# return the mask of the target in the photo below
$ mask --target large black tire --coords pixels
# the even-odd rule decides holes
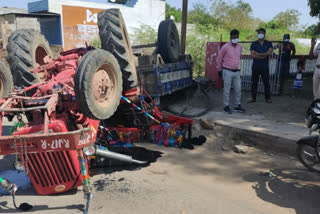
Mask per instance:
[[[101,44],[102,49],[106,50],[110,52],[115,56],[119,63],[121,69],[123,81],[123,88],[124,92],[134,88],[138,88],[138,82],[137,73],[134,60],[130,42],[127,31],[126,26],[121,13],[119,9],[108,9],[103,11],[98,14],[98,21],[99,33]]]
[[[0,61],[0,99],[1,99],[9,93],[10,93],[13,87],[13,83],[12,76],[10,70],[6,64],[1,60]]]
[[[48,42],[43,35],[39,32],[34,30],[26,29],[21,29],[23,30],[18,30],[12,33],[8,40],[7,50],[8,54],[7,60],[10,66],[11,71],[13,76],[13,81],[16,86],[23,86],[27,87],[32,85],[40,81],[39,76],[30,72],[30,70],[34,68],[38,65],[44,64],[43,58],[47,55],[52,56],[52,53]]]
[[[320,173],[320,163],[316,164],[318,165],[312,165],[311,163],[307,163],[310,162],[303,157],[303,153],[306,148],[312,151],[314,148],[309,145],[305,144],[299,144],[296,152],[298,160],[308,169],[313,172],[315,172]],[[317,148],[320,149],[320,147]]]
[[[77,102],[81,112],[92,119],[101,120],[105,120],[112,116],[117,109],[121,99],[122,91],[122,76],[120,68],[116,58],[109,52],[100,49],[96,49],[89,52],[84,56],[79,65],[74,79],[75,83],[75,93]]]
[[[158,30],[158,42],[157,47],[158,51],[161,55],[165,63],[174,63],[178,61],[179,60],[180,48],[180,43],[178,31],[175,24],[172,20],[165,20],[160,23]]]

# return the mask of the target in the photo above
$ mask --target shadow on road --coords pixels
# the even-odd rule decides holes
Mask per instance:
[[[309,183],[315,181],[314,177],[311,178],[307,176],[306,170],[292,169],[276,169],[274,170],[270,170],[270,172],[257,174],[257,173],[245,175],[243,179],[250,182],[254,182],[252,188],[256,191],[256,195],[260,198],[265,201],[284,208],[290,208],[295,210],[297,214],[313,214],[320,213],[319,194],[320,190],[320,186]]]

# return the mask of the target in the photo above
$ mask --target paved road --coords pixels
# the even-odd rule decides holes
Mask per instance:
[[[221,145],[229,145],[230,140],[227,135],[222,139],[208,133],[209,138],[208,143],[191,151],[160,147],[153,145],[144,145],[150,149],[163,152],[163,156],[156,162],[147,167],[139,169],[130,168],[111,171],[107,169],[101,170],[95,170],[95,174],[92,178],[94,197],[91,204],[90,213],[135,214],[191,214],[195,213],[202,214],[278,214],[320,214],[320,206],[319,201],[320,187],[319,176],[306,170],[290,156],[270,153],[251,148],[248,154],[243,155],[237,154],[232,151],[221,151]],[[27,202],[33,204],[35,213],[81,213],[84,201],[80,187],[78,192],[73,192],[67,195],[51,196],[37,196],[32,189],[24,191],[17,197],[18,203]],[[9,213],[14,211],[7,208],[12,207],[12,203],[8,195],[0,198],[0,213]],[[3,164],[8,160],[1,160],[1,169],[4,169]]]

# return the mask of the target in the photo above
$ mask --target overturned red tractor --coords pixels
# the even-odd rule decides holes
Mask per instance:
[[[37,193],[42,194],[50,194],[64,192],[83,184],[87,200],[91,197],[88,172],[88,163],[91,155],[101,155],[105,157],[141,164],[146,162],[134,160],[129,156],[114,153],[109,151],[97,142],[97,138],[101,138],[106,129],[99,121],[104,121],[115,114],[121,112],[121,101],[133,102],[133,106],[137,107],[136,102],[144,90],[138,82],[138,78],[130,44],[122,16],[118,9],[109,9],[100,13],[98,17],[101,42],[103,49],[96,49],[92,47],[80,48],[62,52],[58,58],[51,60],[47,45],[41,45],[45,39],[34,31],[26,30],[17,31],[9,38],[8,53],[7,59],[11,69],[13,80],[7,68],[3,69],[0,62],[0,95],[6,97],[0,101],[0,155],[16,154],[15,166],[26,170]],[[192,120],[162,114],[158,111],[156,106],[146,102],[140,102],[144,104],[139,109],[153,120],[150,124],[160,126],[177,121],[181,129],[190,130]],[[16,121],[16,126],[11,131],[11,135],[4,133],[2,128],[5,121]]]

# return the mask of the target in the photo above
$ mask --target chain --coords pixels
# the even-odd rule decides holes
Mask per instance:
[[[17,143],[17,138],[18,137],[14,136],[14,148],[16,156],[16,161],[19,161],[17,148],[16,141]]]
[[[27,149],[27,145],[26,138],[22,138],[24,139],[24,146],[25,158],[26,172],[27,174],[28,172],[28,162]]]
[[[27,154],[26,143],[26,139],[24,138],[18,138],[20,139],[21,157],[24,164],[25,165],[26,173],[28,173],[27,158]]]

